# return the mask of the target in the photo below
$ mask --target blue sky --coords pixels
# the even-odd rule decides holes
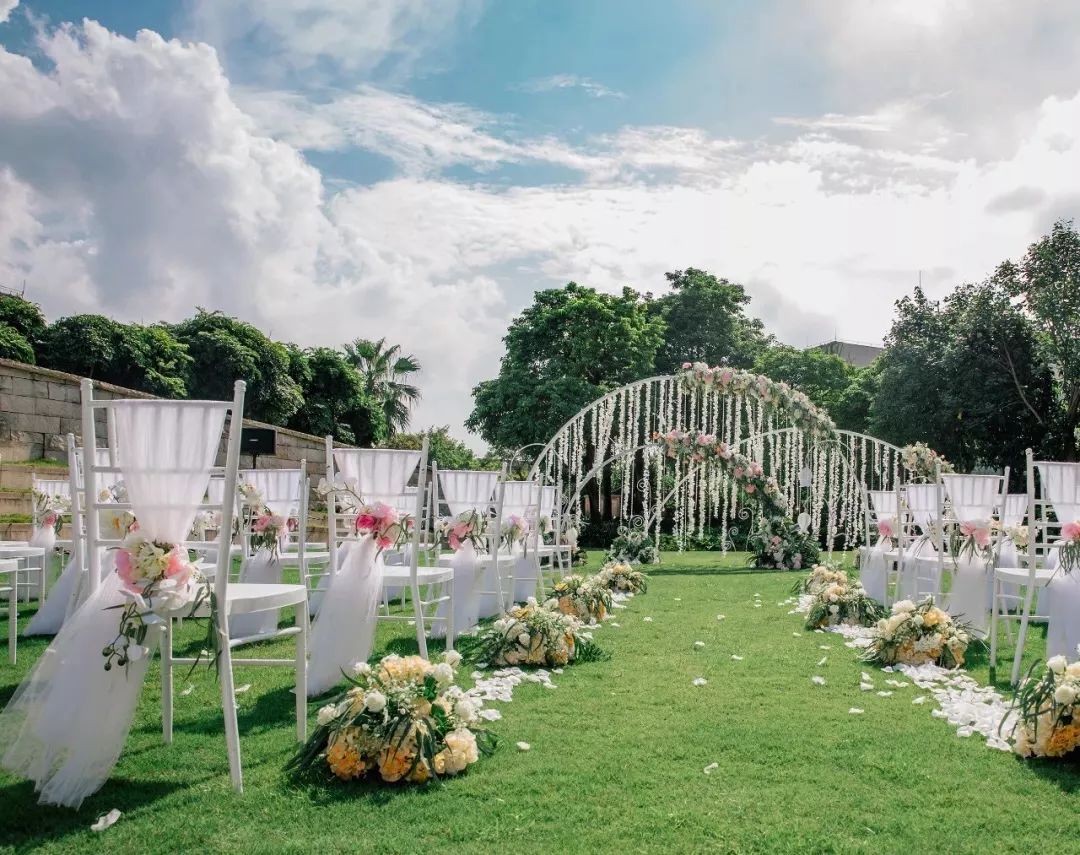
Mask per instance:
[[[505,327],[537,289],[578,281],[605,290],[663,291],[664,271],[697,265],[745,284],[752,309],[782,341],[805,346],[834,336],[875,342],[887,331],[894,301],[921,280],[935,297],[1017,255],[1057,217],[1076,215],[1080,199],[1080,4],[1066,0],[1021,4],[1007,0],[674,0],[546,0],[188,0],[176,3],[0,1],[0,282],[24,282],[51,316],[98,310],[123,319],[177,319],[199,305],[237,313],[283,339],[311,346],[385,334],[426,363],[418,424],[447,423],[461,437],[472,385],[496,372]]]

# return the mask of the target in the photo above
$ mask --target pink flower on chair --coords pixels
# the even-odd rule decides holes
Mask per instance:
[[[168,560],[165,570],[165,577],[175,582],[178,587],[186,586],[190,580],[192,571],[192,565],[185,554],[184,555],[179,547],[169,553]]]
[[[41,521],[44,528],[49,528],[55,527],[58,519],[56,512],[50,511],[43,516]]]
[[[980,526],[975,529],[973,536],[976,544],[981,550],[989,547],[991,540],[990,528],[984,526]]]
[[[1062,538],[1067,541],[1074,542],[1080,541],[1080,520],[1069,522],[1064,524],[1061,532]]]
[[[878,532],[880,537],[885,538],[892,539],[894,535],[893,520],[890,518],[886,518],[878,521],[877,526]]]
[[[122,548],[116,551],[115,558],[115,564],[117,572],[124,584],[126,588],[134,592],[140,592],[142,587],[136,583],[134,563],[130,552],[126,549]]]

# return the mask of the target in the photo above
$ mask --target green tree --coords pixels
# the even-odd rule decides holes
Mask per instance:
[[[0,324],[0,358],[10,359],[19,362],[30,364],[35,364],[35,355],[32,346],[18,330],[6,324]]]
[[[39,306],[19,296],[10,294],[0,294],[0,323],[10,328],[16,333],[34,350],[40,345],[48,324]],[[20,360],[31,364],[35,361],[32,353],[30,358]],[[15,343],[15,348],[21,351],[21,345]],[[7,358],[17,358],[11,355]],[[6,339],[11,340],[9,334]]]
[[[245,416],[274,424],[286,424],[304,403],[301,388],[289,373],[290,353],[284,345],[273,341],[252,325],[216,311],[210,312],[200,309],[195,316],[170,328],[176,337],[186,347],[193,361],[190,372],[189,393],[191,397],[219,400],[231,399],[235,380],[244,380],[247,384]]]
[[[661,374],[673,373],[686,361],[701,361],[713,365],[724,363],[743,368],[749,368],[772,337],[765,335],[761,321],[745,314],[751,300],[742,286],[695,268],[666,273],[671,292],[651,302],[650,309],[667,326],[664,338],[655,358],[656,371]]]
[[[871,407],[880,387],[881,364],[877,359],[869,365],[853,369],[850,382],[834,405],[830,408],[829,413],[839,428],[865,434],[869,431]]]
[[[424,436],[429,438],[429,454],[430,462],[435,463],[439,469],[471,470],[490,469],[498,469],[500,464],[497,458],[477,456],[469,447],[449,434],[449,426],[439,426],[416,433],[396,433],[383,443],[381,447],[399,449],[420,450]]]
[[[1008,261],[999,266],[992,278],[1015,301],[1036,330],[1038,347],[1043,361],[1052,368],[1055,398],[1050,453],[1068,460],[1076,459],[1080,434],[1080,292],[1080,235],[1071,220],[1055,222],[1050,233],[1031,245],[1022,259],[1017,262]]]
[[[650,376],[663,335],[664,323],[635,291],[626,287],[619,295],[604,294],[572,282],[563,288],[536,292],[533,304],[513,320],[505,338],[506,349],[497,378],[479,383],[473,390],[474,406],[466,425],[496,448],[515,449],[528,443],[545,442],[578,410],[604,393],[634,380]]]
[[[40,363],[44,366],[165,397],[183,398],[187,393],[186,379],[191,360],[186,349],[164,325],[124,324],[100,315],[75,315],[57,320],[44,331],[39,348]]]
[[[814,403],[832,413],[851,383],[856,370],[835,354],[815,349],[801,350],[784,344],[763,349],[754,363],[754,370],[775,380],[786,382],[807,395]]]
[[[347,358],[362,377],[368,395],[381,403],[387,424],[391,432],[401,431],[408,427],[411,408],[420,398],[419,388],[408,380],[410,376],[420,371],[420,364],[413,355],[402,355],[400,345],[386,346],[386,338],[377,341],[358,339],[344,347]]]
[[[386,434],[385,418],[381,406],[367,394],[361,377],[341,353],[334,349],[322,347],[302,351],[294,346],[288,345],[290,374],[301,390],[303,403],[286,425],[291,428],[320,436],[330,434],[343,443],[368,447],[384,439]]]

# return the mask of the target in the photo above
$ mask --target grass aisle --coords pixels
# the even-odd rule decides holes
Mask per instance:
[[[781,606],[796,576],[740,570],[744,556],[670,555],[653,571],[649,594],[633,599],[595,638],[614,658],[572,667],[556,677],[557,690],[523,684],[492,727],[502,740],[499,751],[459,779],[421,789],[294,785],[281,772],[294,746],[288,672],[238,668],[237,683],[252,688],[238,696],[247,792],[238,798],[230,791],[215,683],[204,671],[191,678],[192,693],[176,698],[176,742],[161,745],[156,666],[152,669],[126,749],[109,783],[78,812],[37,807],[31,785],[0,776],[0,851],[10,852],[227,850],[235,852],[706,852],[1077,852],[1080,835],[1076,768],[1028,764],[987,749],[980,738],[958,739],[949,725],[930,716],[933,703],[914,707],[915,687],[898,689],[890,699],[857,690],[862,667],[840,637],[803,631],[800,619]],[[45,643],[20,641],[20,666],[0,665],[0,691],[5,702]],[[411,652],[404,627],[380,630],[381,651]],[[125,816],[100,835],[88,831],[92,820],[116,806]],[[517,740],[533,745],[527,754],[514,748]],[[824,687],[810,682],[814,673],[827,678]]]

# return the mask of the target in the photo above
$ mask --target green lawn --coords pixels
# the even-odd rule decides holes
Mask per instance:
[[[239,797],[230,790],[216,683],[206,671],[194,676],[192,694],[176,698],[176,738],[171,747],[161,744],[156,668],[152,671],[125,751],[108,784],[77,812],[37,807],[31,785],[0,776],[0,851],[158,852],[195,849],[240,852],[907,852],[1076,852],[1080,850],[1077,767],[1026,762],[986,748],[980,737],[957,739],[952,726],[929,715],[934,705],[912,706],[913,687],[886,698],[858,691],[860,663],[840,637],[803,632],[800,619],[780,606],[797,576],[744,570],[745,556],[665,554],[664,564],[653,569],[650,591],[616,613],[620,628],[605,627],[596,637],[613,658],[572,667],[556,677],[557,691],[524,684],[492,728],[502,740],[499,750],[462,777],[421,789],[292,783],[281,770],[294,748],[289,672],[237,668],[237,684],[253,684],[239,699],[246,791]],[[19,641],[20,666],[0,665],[2,700],[6,700],[45,642]],[[380,652],[414,649],[407,627],[382,625]],[[118,824],[98,835],[88,830],[95,817],[115,807],[125,812]],[[985,659],[973,662],[973,676],[986,681]],[[812,685],[813,673],[827,677],[827,686]],[[514,748],[518,740],[532,743],[527,754]],[[866,709],[861,717],[848,714],[851,705]],[[702,769],[714,761],[720,768],[706,776]],[[700,675],[709,681],[703,688],[690,685]]]

